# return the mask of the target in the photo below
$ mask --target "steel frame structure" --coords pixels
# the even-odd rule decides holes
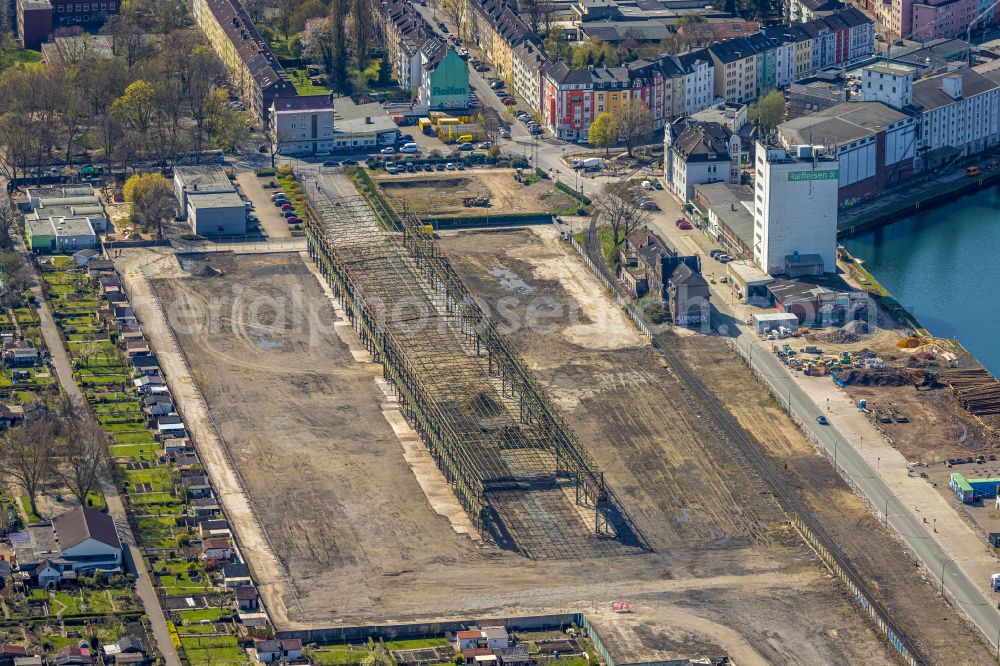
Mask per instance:
[[[394,389],[404,415],[423,440],[480,533],[527,555],[536,555],[520,541],[520,531],[510,525],[524,525],[525,516],[503,516],[507,500],[490,503],[491,494],[564,489],[569,510],[556,509],[546,520],[557,523],[588,520],[591,535],[642,551],[650,548],[606,484],[604,477],[526,369],[524,362],[478,305],[476,299],[417,217],[393,208],[377,195],[332,198],[317,187],[306,187],[314,223],[307,226],[308,252],[333,290],[359,336]]]

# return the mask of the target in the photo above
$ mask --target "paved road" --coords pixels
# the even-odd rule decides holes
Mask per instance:
[[[788,373],[787,369],[755,335],[745,332],[735,341],[744,357],[750,356],[753,367],[772,388],[792,414],[803,423],[813,439],[820,444],[834,463],[868,499],[877,515],[896,531],[924,565],[934,580],[943,582],[942,587],[960,609],[966,613],[991,644],[1000,646],[1000,614],[990,592],[988,579],[971,579],[963,567],[956,565],[955,554],[970,537],[976,542],[977,550],[982,551],[981,541],[969,530],[952,509],[942,514],[941,531],[959,528],[947,551],[935,537],[924,516],[917,517],[915,502],[920,501],[904,489],[893,491],[882,477],[882,458],[876,458],[873,469],[871,451],[876,442],[877,432],[866,440],[856,432],[846,430],[851,424],[843,413],[830,419],[831,425],[822,427],[816,420],[817,415],[827,413]],[[859,448],[869,441],[869,453],[865,456]],[[924,482],[915,482],[924,485],[930,493],[937,492]],[[921,506],[932,507],[934,502],[923,502]],[[963,566],[968,562],[959,557],[959,561]],[[898,473],[905,475],[905,468]]]
[[[135,544],[135,539],[128,522],[125,508],[108,471],[100,477],[99,483],[107,504],[109,513],[114,519],[120,533],[124,538],[137,575],[136,588],[150,622],[157,645],[167,666],[181,666],[180,660],[170,638],[164,615],[140,550]],[[74,378],[72,366],[55,323],[43,296],[39,277],[23,245],[19,249],[33,271],[29,281],[30,287],[37,300],[41,329],[45,343],[49,350],[60,383],[72,403],[79,409],[89,411],[90,407]]]

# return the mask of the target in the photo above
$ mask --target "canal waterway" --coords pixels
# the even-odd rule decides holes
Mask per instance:
[[[1000,375],[1000,230],[1000,186],[959,198],[949,204],[924,211],[882,227],[842,240],[843,244],[916,319],[935,336],[956,338],[994,374]]]

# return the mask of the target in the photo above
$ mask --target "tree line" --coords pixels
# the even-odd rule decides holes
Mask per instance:
[[[88,495],[98,489],[101,476],[106,472],[107,446],[107,435],[89,413],[75,410],[65,393],[48,405],[40,404],[29,406],[23,422],[7,430],[0,439],[0,473],[10,494],[22,494],[27,497],[31,513],[38,515],[38,498],[47,486],[54,483],[69,490],[82,506],[87,506]]]
[[[87,48],[85,39],[60,68],[14,66],[0,73],[0,174],[10,179],[27,175],[42,166],[77,160],[122,164],[125,168],[143,159],[168,163],[185,153],[211,146],[231,150],[248,138],[252,128],[250,116],[240,111],[231,101],[224,66],[204,40],[182,4],[152,0],[129,0],[103,29],[113,48],[113,57],[107,58],[96,49]],[[79,36],[79,29],[57,31],[56,36]]]

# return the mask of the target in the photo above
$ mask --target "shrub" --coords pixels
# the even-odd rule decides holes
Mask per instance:
[[[256,171],[255,174],[258,177],[271,177],[275,176],[275,169],[262,169]]]

